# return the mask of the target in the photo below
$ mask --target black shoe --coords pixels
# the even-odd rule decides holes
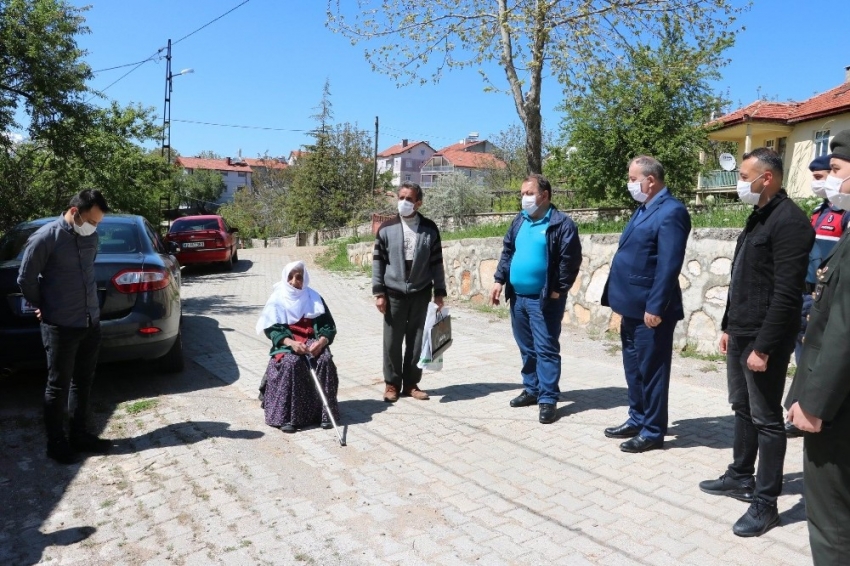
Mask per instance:
[[[543,424],[549,424],[555,421],[557,416],[556,413],[556,403],[539,403],[539,422]]]
[[[106,439],[102,439],[94,435],[87,432],[72,433],[70,439],[70,445],[72,449],[78,452],[97,454],[105,454],[109,453],[112,447],[112,442]]]
[[[755,487],[755,479],[751,476],[742,480],[737,480],[730,478],[725,474],[714,480],[706,480],[699,483],[699,487],[703,492],[714,495],[724,495],[749,503],[753,502],[753,494]]]
[[[290,423],[284,423],[280,428],[281,431],[287,433],[295,433],[296,431],[296,427]]]
[[[56,442],[49,442],[47,446],[47,456],[58,463],[65,465],[75,464],[79,461],[78,455],[73,451],[70,445],[67,441],[60,441]]]
[[[621,451],[631,453],[640,453],[656,449],[659,449],[663,447],[664,442],[663,438],[656,440],[650,440],[640,435],[638,435],[631,439],[620,444]]]
[[[637,436],[640,431],[638,427],[633,426],[626,422],[619,426],[606,428],[604,431],[604,435],[609,438],[631,438]]]
[[[747,511],[734,525],[732,530],[735,535],[742,537],[754,537],[762,535],[780,523],[777,506],[775,503],[771,504],[759,498],[755,498]]]
[[[793,423],[789,422],[785,422],[785,433],[788,438],[804,437],[805,432],[796,427]]]
[[[510,407],[522,407],[536,405],[538,401],[536,396],[533,396],[529,394],[524,390],[521,394],[510,401]]]
[[[333,428],[333,424],[330,422],[322,422],[321,425],[320,425],[322,429],[331,429]]]

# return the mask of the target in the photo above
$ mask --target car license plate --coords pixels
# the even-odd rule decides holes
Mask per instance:
[[[33,314],[38,309],[23,297],[21,299],[21,314]]]
[[[182,244],[181,245],[182,248],[199,248],[204,246],[204,242],[202,241],[198,241],[200,242],[186,242]]]

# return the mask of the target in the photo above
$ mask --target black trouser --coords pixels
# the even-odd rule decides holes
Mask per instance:
[[[65,430],[66,417],[70,415],[71,434],[85,432],[88,412],[90,393],[98,359],[101,341],[101,329],[98,323],[86,328],[62,327],[41,323],[41,334],[47,357],[48,377],[44,400],[44,410],[47,438],[49,443],[63,442],[67,437]]]
[[[810,544],[814,566],[841,566],[847,564],[850,553],[850,462],[850,415],[839,413],[838,419],[818,433],[804,435],[804,481],[806,510],[808,521]]]
[[[383,369],[385,382],[396,386],[408,388],[418,384],[421,379],[422,370],[416,366],[421,354],[423,330],[428,308],[433,290],[429,287],[418,292],[407,294],[388,294],[386,310],[384,314],[383,337],[384,359]],[[404,353],[402,356],[402,345],[403,341],[405,345]]]
[[[729,336],[727,353],[727,377],[730,403],[735,414],[733,461],[728,468],[728,474],[735,479],[749,478],[755,473],[756,486],[754,496],[774,505],[782,490],[784,461],[787,441],[785,434],[782,401],[787,371],[795,337],[790,337],[787,346],[769,356],[766,372],[754,372],[747,368],[747,360],[753,349],[755,337],[741,337]],[[757,455],[759,461],[756,473],[755,465]]]

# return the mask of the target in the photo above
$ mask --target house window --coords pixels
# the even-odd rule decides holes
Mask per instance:
[[[411,181],[411,175],[406,173],[405,178],[406,183],[407,181]]]
[[[243,178],[247,177],[246,176],[246,172],[238,172],[238,177]]]
[[[777,146],[776,150],[781,159],[784,161],[787,144],[787,137],[780,137],[777,142]]]
[[[226,171],[221,171],[221,173],[223,177],[227,177],[228,176],[228,172]]]
[[[407,168],[411,168],[412,166],[412,160],[408,159],[406,159],[405,162],[405,167]]]
[[[424,149],[420,149],[420,155],[423,156],[425,155],[425,151]]]
[[[775,141],[774,139],[770,139],[765,141],[765,148],[772,150],[776,149],[775,148]]]
[[[814,142],[815,150],[814,157],[817,157],[828,154],[828,150],[830,131],[828,130],[816,131],[814,138]]]

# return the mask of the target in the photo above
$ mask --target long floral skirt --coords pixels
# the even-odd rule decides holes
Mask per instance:
[[[271,357],[266,372],[266,385],[263,398],[266,424],[276,428],[288,423],[298,428],[331,421],[322,406],[321,399],[315,388],[306,357],[293,354],[286,354],[279,360]],[[326,347],[317,359],[317,377],[322,387],[335,420],[340,421],[337,394],[339,384],[337,371],[330,350]]]

